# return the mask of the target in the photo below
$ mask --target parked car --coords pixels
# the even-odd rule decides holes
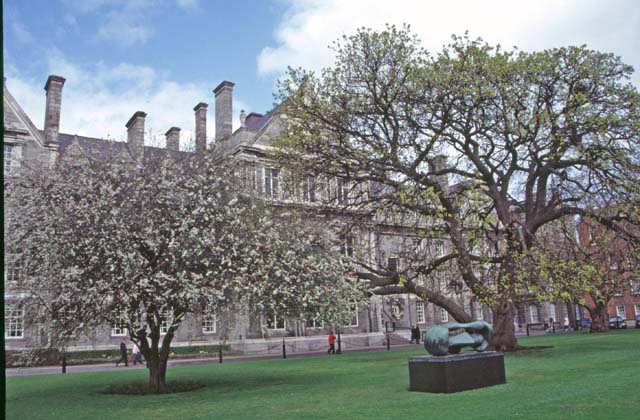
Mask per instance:
[[[640,314],[635,316],[635,326],[636,328],[640,328]]]
[[[619,316],[609,317],[609,328],[612,329],[626,329],[627,327],[625,319]]]
[[[589,318],[583,318],[581,319],[580,320],[580,328],[583,329],[590,329],[590,328],[592,324],[592,320]]]

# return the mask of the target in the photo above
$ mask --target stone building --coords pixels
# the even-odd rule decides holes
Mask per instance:
[[[125,161],[139,162],[147,155],[157,153],[201,153],[214,144],[226,155],[241,162],[248,185],[276,206],[301,209],[314,216],[321,202],[334,201],[338,206],[351,199],[348,184],[338,179],[306,179],[295,191],[289,188],[287,171],[269,161],[267,153],[280,129],[280,117],[276,109],[264,114],[239,112],[240,127],[233,132],[232,125],[233,82],[223,81],[213,90],[215,137],[208,145],[206,135],[208,104],[203,101],[194,106],[195,151],[185,151],[180,149],[180,127],[170,127],[166,132],[166,148],[145,146],[144,137],[146,113],[136,111],[126,124],[127,143],[61,133],[59,129],[65,79],[52,75],[47,80],[45,88],[47,98],[43,131],[37,128],[4,85],[4,163],[5,183],[20,175],[19,166],[28,162],[33,165],[52,165],[60,156],[108,153]],[[353,308],[353,319],[348,325],[319,325],[312,320],[294,319],[259,313],[248,308],[229,315],[207,318],[197,314],[183,321],[176,334],[172,345],[216,343],[223,339],[239,350],[247,352],[280,352],[282,337],[290,337],[287,341],[291,351],[314,350],[324,348],[328,331],[339,326],[345,347],[354,346],[382,345],[387,330],[408,339],[410,326],[417,325],[423,330],[428,326],[452,321],[446,311],[412,295],[373,296],[367,305]],[[407,243],[424,248],[433,258],[444,254],[448,245],[445,237],[420,238],[397,222],[371,219],[348,232],[340,232],[342,214],[323,215],[330,219],[346,255],[360,252],[374,265],[394,270],[403,266]],[[46,345],[46,332],[29,322],[29,299],[11,284],[22,272],[5,254],[5,337],[7,350]],[[79,349],[113,348],[127,332],[116,325],[106,325],[102,328],[73,337],[72,346]],[[466,290],[451,288],[449,292],[478,319],[490,320],[490,310],[474,302]],[[444,271],[438,274],[441,288],[448,288],[448,274]]]

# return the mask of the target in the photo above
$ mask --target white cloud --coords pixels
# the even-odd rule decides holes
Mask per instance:
[[[136,15],[132,15],[125,11],[111,11],[107,16],[103,23],[100,24],[98,30],[98,37],[108,41],[113,41],[121,46],[126,47],[138,44],[143,44],[152,37],[153,32],[149,24]]]
[[[140,110],[147,113],[145,127],[148,135],[146,140],[148,144],[164,146],[164,134],[169,127],[176,126],[181,128],[181,147],[185,147],[194,136],[195,118],[193,108],[199,102],[210,103],[208,115],[207,136],[209,143],[214,137],[215,108],[212,87],[204,83],[180,83],[170,80],[167,73],[148,67],[123,63],[113,66],[101,62],[90,68],[83,68],[69,61],[58,51],[51,51],[48,58],[49,73],[66,77],[62,98],[60,130],[64,133],[126,141],[126,123],[134,112]],[[12,66],[6,66],[5,71],[8,88],[38,128],[43,127],[46,94],[43,89],[46,80],[36,80],[25,78]],[[249,109],[240,97],[234,100],[234,129],[239,126],[238,114],[241,108]]]
[[[607,2],[592,0],[546,0],[530,1],[496,0],[490,1],[462,0],[439,1],[409,0],[385,1],[357,0],[345,1],[335,0],[319,1],[289,0],[290,7],[275,32],[276,46],[265,47],[258,56],[258,69],[261,74],[282,74],[287,65],[318,70],[331,64],[334,54],[326,47],[344,34],[353,34],[359,26],[383,30],[385,23],[400,25],[408,23],[427,49],[436,52],[449,43],[451,34],[463,34],[467,29],[471,37],[481,37],[491,43],[499,43],[507,49],[515,45],[524,50],[536,50],[566,45],[586,44],[591,48],[614,53],[640,71],[640,8],[635,0],[618,0]],[[635,80],[639,86],[640,78],[636,73]]]
[[[97,37],[106,41],[112,41],[121,46],[126,47],[145,43],[153,36],[153,31],[149,16],[158,4],[158,0],[65,0],[69,7],[79,13],[96,14],[98,18]]]
[[[199,0],[176,0],[177,6],[186,11],[194,11],[199,9]]]

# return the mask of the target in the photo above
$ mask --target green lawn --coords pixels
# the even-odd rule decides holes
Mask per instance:
[[[591,335],[579,333],[523,338],[520,343],[527,346],[553,345],[551,349],[525,351],[505,357],[507,384],[493,387],[447,395],[409,392],[407,357],[425,354],[422,347],[407,349],[319,357],[172,368],[168,372],[168,380],[188,380],[206,383],[206,388],[181,394],[138,396],[106,395],[100,392],[109,385],[146,381],[145,370],[7,378],[6,412],[8,419],[314,419],[496,419],[530,418],[535,419],[640,419],[640,329]]]

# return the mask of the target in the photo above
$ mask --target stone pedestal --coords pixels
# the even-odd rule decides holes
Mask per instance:
[[[455,355],[439,356],[421,356],[409,358],[410,390],[422,392],[441,393],[450,393],[502,384],[506,383],[504,364],[504,355],[500,352],[469,352]]]

